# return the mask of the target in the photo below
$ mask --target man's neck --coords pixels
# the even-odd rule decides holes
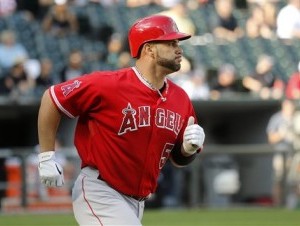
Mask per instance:
[[[142,77],[155,88],[157,89],[161,89],[164,86],[165,76],[167,76],[160,72],[154,67],[148,67],[143,66],[140,64],[136,64],[136,66],[135,67],[141,76]]]

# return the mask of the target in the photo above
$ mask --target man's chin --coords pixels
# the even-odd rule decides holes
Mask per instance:
[[[177,64],[179,65],[176,65],[176,68],[175,66],[173,72],[176,72],[180,70],[181,68],[181,64]]]
[[[179,68],[174,68],[170,69],[172,68],[167,68],[167,74],[170,74],[178,72],[180,70],[180,66]]]
[[[168,74],[176,72],[180,70],[181,68],[181,64],[179,63],[180,64],[165,65],[163,66],[165,69],[167,73]]]

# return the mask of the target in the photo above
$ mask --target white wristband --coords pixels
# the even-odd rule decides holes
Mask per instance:
[[[53,157],[55,153],[54,151],[48,151],[46,152],[42,152],[38,155],[39,161],[40,162],[49,161],[47,160],[53,159]]]

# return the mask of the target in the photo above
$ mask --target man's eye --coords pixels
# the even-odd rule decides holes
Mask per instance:
[[[170,45],[168,46],[177,47],[178,45],[178,43],[176,42],[172,42],[168,44]]]

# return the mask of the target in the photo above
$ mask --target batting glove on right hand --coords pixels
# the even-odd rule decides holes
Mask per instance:
[[[59,163],[56,160],[54,151],[49,151],[47,152],[43,152],[38,155],[39,161],[39,168],[38,166],[41,183],[49,187],[59,187],[63,185],[64,183],[63,169]]]
[[[191,155],[193,155],[198,149],[203,147],[204,140],[205,138],[205,134],[203,128],[197,124],[194,124],[195,119],[191,116],[189,118],[187,126],[184,132],[183,143],[183,147],[185,152]]]

